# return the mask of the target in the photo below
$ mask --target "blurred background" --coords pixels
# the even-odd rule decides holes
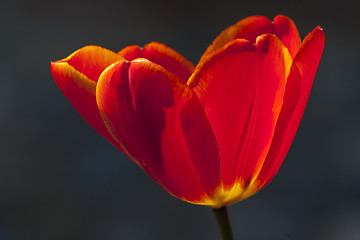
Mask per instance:
[[[360,8],[353,2],[345,0],[336,2],[303,0],[289,1],[198,1],[193,0],[171,1],[160,0],[114,1],[89,1],[2,0],[0,4],[0,172],[0,240],[59,240],[86,239],[90,240],[149,239],[197,239],[218,240],[219,236],[211,209],[185,203],[169,195],[139,168],[91,128],[74,109],[54,83],[49,68],[50,61],[61,59],[85,45],[93,44],[117,51],[128,45],[143,45],[154,40],[166,44],[196,63],[209,44],[223,29],[250,15],[265,15],[271,19],[278,14],[287,15],[294,20],[303,39],[317,25],[322,25],[326,35],[325,49],[302,122],[291,148],[278,174],[269,186],[254,196],[229,208],[235,239],[268,240],[298,239],[321,240],[360,240],[360,87],[359,46]]]

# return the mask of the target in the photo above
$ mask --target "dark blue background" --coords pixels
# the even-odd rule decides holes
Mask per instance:
[[[285,14],[294,20],[303,39],[318,24],[324,28],[326,35],[325,49],[302,122],[290,151],[278,174],[268,187],[254,196],[229,208],[236,239],[247,240],[303,240],[347,240],[360,239],[360,125],[359,43],[360,11],[354,1],[338,1],[332,4],[328,1],[206,1],[198,2],[193,0],[173,1],[156,0],[148,1],[74,1],[16,0],[0,2],[0,236],[0,240],[56,240],[87,239],[91,240],[148,239],[220,239],[210,208],[185,203],[169,195],[140,169],[88,126],[59,90],[52,79],[49,67],[50,61],[63,58],[84,45],[95,44],[116,51],[133,44],[143,45],[152,41],[162,42],[173,48],[195,63],[210,43],[223,29],[245,17],[258,14],[272,18],[278,14]]]

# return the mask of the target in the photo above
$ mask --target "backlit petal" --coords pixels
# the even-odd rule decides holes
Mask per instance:
[[[96,102],[96,85],[99,76],[104,69],[114,62],[123,58],[111,51],[97,46],[87,46],[75,52],[65,59],[51,63],[51,72],[56,83],[65,96],[80,114],[95,130],[121,150],[123,150],[120,146],[111,136],[107,130],[100,115]]]
[[[276,29],[271,21],[267,18],[263,16],[252,16],[241,20],[235,24],[225,29],[213,42],[207,49],[201,58],[202,59],[198,62],[202,62],[208,54],[217,49],[224,46],[231,41],[237,39],[244,39],[248,40],[253,43],[255,43],[257,37],[265,33],[270,33],[275,34]]]
[[[144,58],[164,67],[169,71],[176,75],[186,83],[188,79],[193,72],[195,68],[193,64],[184,57],[172,49],[163,44],[155,42],[153,42],[144,46],[144,49],[137,46],[130,46],[125,48],[118,52],[119,55],[123,56],[126,60],[130,61],[139,58]]]
[[[289,149],[301,120],[310,92],[315,75],[322,53],[324,46],[325,35],[321,28],[317,26],[314,31],[307,36],[303,42],[293,62],[293,64],[286,89],[286,93],[284,101],[284,106],[281,112],[278,123],[276,127],[276,132],[268,155],[265,163],[258,177],[258,184],[264,187],[275,175],[283,161]]]
[[[287,77],[289,73],[292,60],[287,48],[283,45],[279,39],[269,34],[259,36],[255,44],[245,40],[235,40],[209,55],[196,70],[187,84],[193,88],[204,108],[212,127],[219,146],[223,187],[227,191],[222,191],[223,197],[228,202],[224,204],[232,203],[244,197],[244,189],[249,187],[258,174],[264,162],[272,140],[277,120],[281,110]],[[236,192],[230,191],[234,186]],[[227,195],[231,195],[230,200]]]
[[[100,77],[97,89],[97,102],[104,121],[112,134],[140,164],[147,173],[170,193],[183,200],[198,204],[207,204],[220,182],[219,158],[217,144],[211,128],[204,111],[197,97],[192,90],[176,76],[164,68],[145,59],[138,59],[131,62],[121,61],[106,69]]]
[[[275,34],[282,42],[288,49],[292,57],[294,57],[300,46],[301,40],[297,29],[295,25],[292,20],[287,17],[282,15],[279,15],[274,18],[274,22],[271,22],[268,18],[261,16],[253,16],[246,18],[231,26],[224,30],[213,42],[208,48],[203,55],[200,62],[204,60],[206,55],[219,48],[224,46],[229,42],[235,39],[245,39],[255,43],[256,38],[261,35],[266,33]]]
[[[287,17],[282,15],[279,15],[274,18],[274,23],[276,30],[276,35],[288,49],[292,57],[294,58],[301,44],[301,40],[297,29],[295,24],[294,23],[291,19]]]
[[[56,63],[66,63],[72,67],[78,72],[84,75],[92,81],[97,82],[100,75],[104,69],[114,62],[123,59],[115,53],[107,49],[96,46],[87,46],[78,50],[65,59],[55,62]]]
[[[141,58],[142,56],[142,48],[136,45],[131,45],[133,46],[128,46],[119,51],[117,54],[121,56],[126,59],[126,60],[131,61],[137,58]]]

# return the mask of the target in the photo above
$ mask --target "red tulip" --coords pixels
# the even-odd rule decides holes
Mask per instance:
[[[276,16],[273,22],[262,16],[253,16],[240,21],[222,32],[207,49],[196,67],[182,56],[170,48],[158,43],[151,43],[142,48],[135,46],[126,47],[118,53],[95,46],[84,47],[62,60],[51,63],[51,70],[57,85],[77,110],[92,127],[124,153],[143,169],[169,193],[187,202],[215,207],[227,206],[251,196],[266,186],[272,179],[278,170],[291,144],[303,114],[324,46],[324,33],[320,27],[316,28],[301,42],[296,26],[290,19],[284,16]]]

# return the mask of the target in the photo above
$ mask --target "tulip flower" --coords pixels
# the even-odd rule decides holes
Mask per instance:
[[[132,160],[168,192],[175,197],[190,203],[209,206],[215,209],[226,209],[225,207],[247,198],[264,188],[274,177],[286,156],[301,120],[324,46],[324,31],[317,26],[302,42],[295,25],[289,18],[280,15],[275,17],[273,22],[265,17],[259,16],[248,17],[224,30],[206,50],[196,67],[180,54],[165,45],[154,42],[143,47],[129,46],[117,53],[97,46],[87,46],[75,52],[65,59],[51,63],[51,69],[55,82],[74,107],[92,127]],[[216,214],[220,222],[226,221],[226,212]],[[223,237],[230,234],[224,230]]]

